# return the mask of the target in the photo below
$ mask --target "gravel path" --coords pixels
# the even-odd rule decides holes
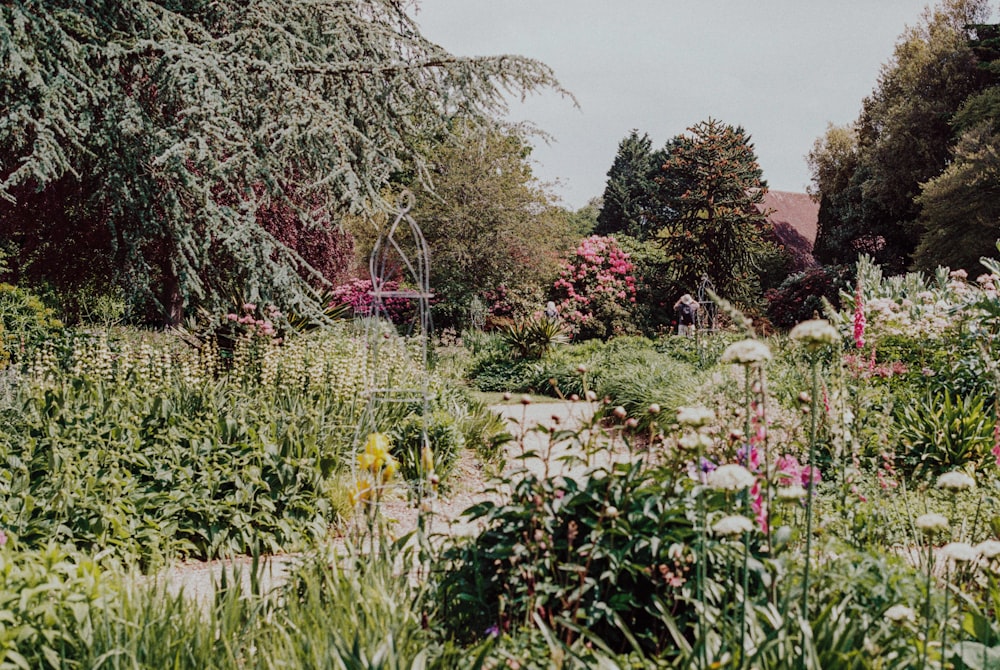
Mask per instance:
[[[507,475],[525,467],[539,476],[578,473],[588,465],[578,459],[582,455],[564,445],[550,448],[549,429],[577,429],[592,417],[596,405],[582,402],[533,402],[529,404],[504,404],[490,407],[510,423],[509,432],[517,437],[507,448]],[[472,534],[477,530],[460,516],[463,511],[488,496],[489,478],[473,453],[467,452],[462,454],[450,479],[451,489],[448,494],[432,502],[431,533]],[[241,579],[246,591],[250,588],[251,558],[240,558],[207,562],[184,562],[176,564],[159,575],[171,592],[182,592],[208,605],[211,601],[216,585],[225,573],[227,581]],[[396,536],[401,536],[417,528],[418,510],[402,498],[382,502],[381,513],[391,524]],[[301,554],[286,554],[262,558],[262,584],[265,591],[281,584]],[[605,463],[609,460],[608,450],[602,450],[596,458]],[[578,457],[567,461],[567,456]]]

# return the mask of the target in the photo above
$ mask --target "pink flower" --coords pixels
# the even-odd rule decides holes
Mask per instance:
[[[864,333],[865,335],[866,319],[864,309],[863,299],[860,280],[857,285],[855,297],[854,328],[854,338],[857,349],[863,348],[865,345]]]
[[[252,311],[256,310],[256,304],[252,303],[246,303],[241,307],[246,311]]]
[[[782,486],[790,486],[798,483],[802,481],[803,473],[803,467],[795,456],[787,455],[782,455],[777,459],[776,464],[777,474],[776,479],[778,484]]]

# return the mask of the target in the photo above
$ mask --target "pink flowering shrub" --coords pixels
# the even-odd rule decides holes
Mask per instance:
[[[584,239],[570,257],[562,265],[559,278],[554,282],[554,292],[560,316],[570,325],[581,339],[599,338],[606,339],[614,335],[626,334],[634,330],[631,308],[635,301],[635,278],[632,274],[633,268],[629,255],[621,249],[614,238],[594,235]]]
[[[271,305],[259,312],[256,303],[246,303],[238,310],[227,314],[225,318],[227,323],[237,331],[264,338],[278,338],[278,332],[273,320],[280,318],[281,314],[277,307]]]
[[[359,316],[365,316],[370,314],[373,308],[374,299],[372,295],[373,285],[371,279],[357,279],[335,288],[332,292],[329,306],[347,305],[352,308],[354,315]],[[412,302],[409,298],[399,297],[383,297],[382,306],[383,311],[393,323],[398,324],[408,320],[413,315],[413,307]],[[390,280],[382,284],[382,291],[396,291],[400,288],[398,282]]]

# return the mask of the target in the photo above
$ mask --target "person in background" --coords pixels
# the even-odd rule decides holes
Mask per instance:
[[[548,301],[545,308],[544,313],[545,317],[551,320],[555,320],[558,316],[558,310],[554,302],[555,301]]]
[[[693,336],[695,331],[695,320],[699,305],[690,294],[685,294],[674,304],[674,310],[677,318],[678,328],[678,334],[682,336]]]

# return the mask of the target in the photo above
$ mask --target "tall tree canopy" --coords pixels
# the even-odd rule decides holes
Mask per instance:
[[[976,272],[981,266],[978,259],[995,254],[997,241],[1000,236],[1000,137],[984,123],[964,134],[955,149],[953,159],[943,173],[924,184],[918,202],[922,208],[918,223],[924,229],[914,255],[914,266],[919,269],[930,271],[940,265]]]
[[[436,144],[428,154],[435,188],[419,187],[413,215],[425,235],[431,254],[431,283],[435,291],[435,322],[440,325],[463,325],[473,298],[502,293],[510,299],[526,300],[525,308],[537,310],[544,304],[545,290],[557,276],[560,258],[579,239],[572,233],[566,212],[556,207],[543,185],[533,175],[529,161],[530,148],[524,138],[509,128],[485,132],[469,127],[460,127],[452,137]]]
[[[873,93],[863,101],[862,111],[854,127],[858,143],[853,165],[835,181],[813,172],[821,194],[821,226],[816,244],[821,260],[852,263],[860,253],[868,253],[892,272],[905,269],[916,246],[919,185],[937,176],[947,164],[955,136],[950,120],[970,96],[982,90],[990,78],[979,66],[969,42],[968,26],[983,21],[990,14],[987,0],[943,0],[936,8],[927,10],[918,25],[908,29],[897,42],[892,59],[884,66]]]
[[[133,304],[150,303],[162,318],[177,320],[185,303],[214,304],[235,292],[302,311],[315,307],[311,285],[320,275],[272,226],[261,225],[261,213],[279,207],[294,214],[294,225],[304,229],[330,225],[346,213],[362,214],[388,209],[382,190],[392,174],[409,164],[426,177],[426,162],[414,149],[422,139],[447,133],[449,118],[457,114],[477,125],[504,110],[504,93],[559,86],[547,66],[521,57],[457,58],[425,39],[397,0],[130,0],[13,0],[0,6],[0,179],[0,217],[11,236],[52,238],[52,243],[35,245],[31,260],[36,268],[55,267],[50,256],[66,239],[77,243],[72,254],[131,292]]]
[[[650,206],[650,198],[654,190],[653,179],[660,165],[651,149],[652,143],[647,133],[640,136],[634,128],[620,143],[617,154],[607,174],[607,181],[602,200],[602,205],[594,232],[599,235],[625,233],[634,237],[641,237],[645,230]]]
[[[666,158],[659,177],[657,227],[658,240],[668,253],[676,284],[693,290],[703,276],[710,277],[720,294],[749,303],[759,296],[759,275],[761,260],[774,250],[765,237],[766,217],[760,206],[767,189],[750,138],[743,129],[711,119],[699,123],[666,144]]]

